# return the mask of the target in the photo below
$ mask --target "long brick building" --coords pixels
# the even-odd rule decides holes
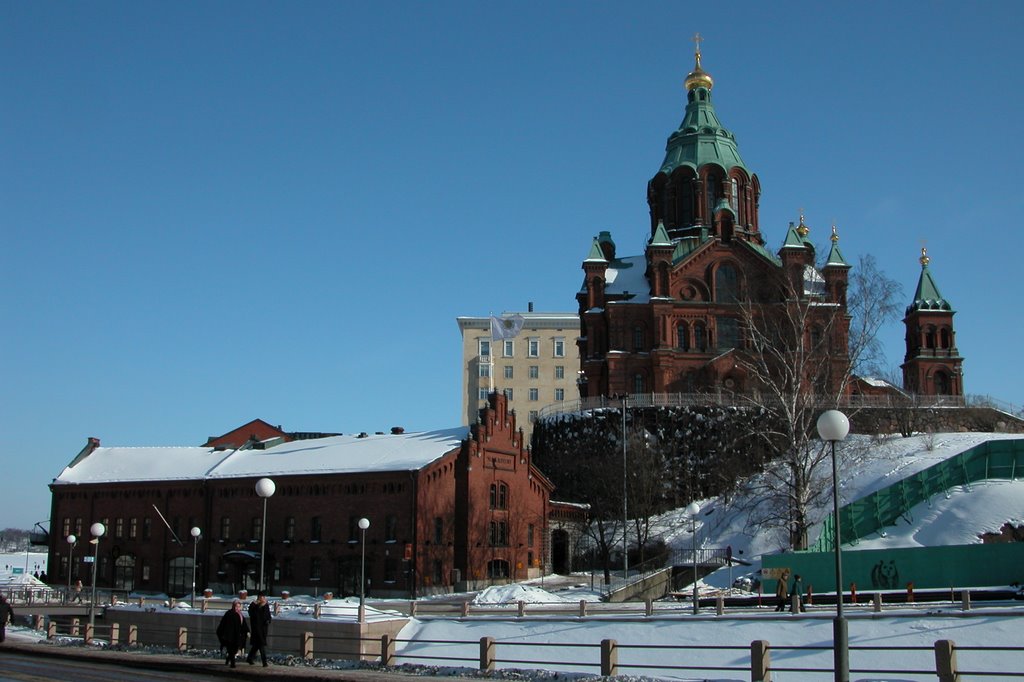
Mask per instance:
[[[257,587],[265,531],[264,572],[273,592],[358,594],[363,540],[359,518],[371,521],[364,535],[368,594],[379,596],[403,596],[471,587],[538,576],[549,561],[548,519],[552,484],[533,464],[515,417],[503,395],[492,394],[474,426],[435,431],[295,439],[288,442],[264,422],[255,423],[269,439],[246,436],[242,427],[201,447],[103,447],[96,438],[53,480],[48,574],[60,580],[68,579],[69,534],[79,539],[71,568],[74,577],[89,581],[89,526],[100,521],[108,530],[99,540],[98,585],[115,590],[185,594],[191,591],[192,557],[197,554],[197,588],[228,593]],[[263,526],[263,499],[256,494],[256,482],[264,476],[273,480],[277,490],[267,501],[266,530]],[[215,441],[226,438],[244,442],[221,446]],[[195,527],[203,531],[195,545],[190,530]]]

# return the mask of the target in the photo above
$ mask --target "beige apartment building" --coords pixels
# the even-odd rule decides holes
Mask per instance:
[[[515,410],[529,443],[533,423],[542,408],[550,404],[579,397],[576,381],[580,365],[577,341],[580,327],[579,314],[563,312],[546,313],[529,311],[518,313],[502,313],[502,317],[519,314],[523,319],[523,326],[514,338],[492,340],[490,317],[458,317],[457,321],[462,335],[462,375],[463,397],[462,420],[465,425],[474,420],[480,407],[486,404],[487,394],[492,390],[500,390],[507,396],[509,407]]]

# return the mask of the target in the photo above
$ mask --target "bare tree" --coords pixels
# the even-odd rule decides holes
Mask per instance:
[[[751,498],[757,501],[752,520],[761,527],[786,527],[791,547],[801,549],[808,547],[808,530],[814,521],[809,514],[829,493],[828,478],[819,474],[828,452],[817,439],[815,423],[822,410],[835,405],[846,394],[855,368],[880,365],[883,359],[877,333],[898,311],[899,286],[879,272],[870,256],[860,260],[863,270],[851,279],[847,309],[842,299],[828,294],[816,269],[808,267],[799,279],[779,272],[749,283],[746,299],[738,305],[746,344],[736,352],[737,364],[747,374],[748,390],[744,397],[769,412],[768,427],[757,431],[771,460],[763,477],[754,478],[763,489]]]

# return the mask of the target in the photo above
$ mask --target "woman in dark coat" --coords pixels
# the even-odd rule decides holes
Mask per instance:
[[[235,598],[230,609],[226,611],[217,629],[217,635],[223,649],[227,651],[225,664],[235,667],[235,656],[239,650],[244,651],[249,628],[242,611],[242,602]]]

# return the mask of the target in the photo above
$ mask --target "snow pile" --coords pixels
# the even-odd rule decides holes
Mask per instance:
[[[530,604],[563,603],[569,603],[574,601],[555,594],[535,586],[523,584],[512,584],[500,586],[492,586],[485,589],[472,600],[473,605],[516,604],[521,601]]]

